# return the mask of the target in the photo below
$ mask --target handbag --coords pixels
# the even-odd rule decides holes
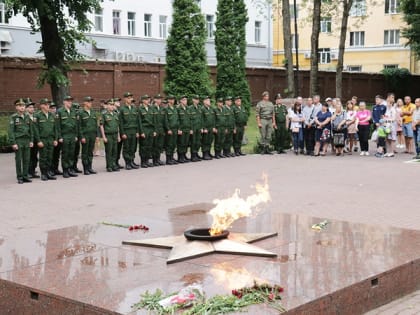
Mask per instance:
[[[371,136],[371,141],[372,141],[376,142],[378,139],[378,131],[376,130],[374,130]]]
[[[344,134],[342,133],[334,133],[333,136],[333,142],[334,146],[339,147],[344,147]]]

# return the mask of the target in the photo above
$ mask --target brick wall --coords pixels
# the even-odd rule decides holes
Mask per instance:
[[[79,69],[73,70],[69,75],[71,82],[70,93],[76,100],[80,100],[83,96],[89,95],[97,99],[121,96],[126,90],[135,94],[137,100],[141,94],[150,94],[163,93],[163,82],[165,74],[164,65],[156,64],[140,64],[101,62],[84,62],[83,67],[87,73]],[[45,86],[41,89],[36,88],[37,77],[42,66],[42,61],[34,59],[6,58],[2,57],[0,61],[0,112],[14,110],[13,101],[20,97],[31,97],[35,102],[44,97],[51,97],[49,87]],[[375,94],[386,94],[387,90],[383,76],[379,74],[355,73],[344,73],[343,78],[343,100],[347,99],[356,94],[361,99],[372,101]],[[262,92],[266,90],[273,94],[284,91],[286,87],[286,72],[282,69],[247,68],[247,74],[251,89],[252,100],[255,104],[260,98]],[[335,93],[335,72],[319,72],[320,92],[323,99],[328,96],[333,97]],[[309,90],[309,71],[300,71],[300,90],[302,96],[307,97]],[[419,96],[420,76],[413,76],[411,83],[407,88],[407,94],[414,98]],[[211,67],[210,72],[214,83],[216,79],[216,67]]]

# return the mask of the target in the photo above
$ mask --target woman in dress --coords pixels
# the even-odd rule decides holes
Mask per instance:
[[[394,157],[395,148],[395,144],[397,139],[397,130],[398,126],[397,119],[397,113],[396,106],[394,106],[394,97],[391,93],[387,98],[386,112],[384,113],[385,126],[390,129],[390,133],[387,135],[386,142],[386,147],[387,153],[383,157]]]
[[[402,118],[401,114],[402,112],[402,108],[404,104],[402,99],[400,98],[399,98],[396,103],[397,121],[397,130],[396,128],[397,136],[397,141],[396,148],[405,148],[404,141],[404,136],[402,130]]]
[[[364,102],[360,102],[359,105],[359,110],[356,115],[356,129],[358,132],[359,139],[361,150],[360,156],[368,156],[369,154],[369,135],[370,127],[371,111],[367,109],[366,108],[366,103]]]
[[[353,147],[356,142],[356,115],[357,111],[354,110],[354,105],[352,101],[348,101],[346,105],[346,117],[347,135],[349,150],[348,154],[351,155],[353,150]]]
[[[315,139],[316,142],[315,147],[315,156],[325,156],[331,136],[331,112],[328,111],[328,104],[323,103],[322,106],[321,111],[318,112],[315,121],[316,126]]]
[[[341,156],[345,154],[343,152],[344,148],[347,129],[346,126],[346,113],[343,111],[341,103],[337,103],[335,110],[335,112],[332,116],[331,120],[333,137],[333,145],[335,149],[336,156]]]

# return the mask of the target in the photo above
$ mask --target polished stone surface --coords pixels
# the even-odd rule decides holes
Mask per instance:
[[[145,224],[150,228],[149,232],[131,232],[126,229],[99,224],[70,227],[32,235],[20,234],[16,237],[0,237],[0,278],[27,287],[43,295],[53,295],[124,314],[132,312],[131,306],[139,300],[140,294],[160,288],[167,292],[174,292],[189,284],[200,283],[208,296],[227,293],[233,289],[252,284],[254,280],[280,285],[285,288],[283,304],[289,310],[404,265],[411,264],[409,277],[420,282],[420,231],[336,221],[330,221],[325,230],[318,232],[311,229],[312,225],[326,219],[294,214],[263,212],[252,218],[242,219],[232,225],[232,235],[240,236],[244,233],[278,232],[277,236],[260,241],[254,245],[276,254],[275,258],[214,254],[168,265],[166,261],[170,255],[168,249],[121,245],[124,240],[144,240],[179,235],[187,228],[201,227],[210,220],[207,215],[208,203],[194,206],[169,210],[167,217],[159,220],[148,217],[119,219],[113,223],[131,224]]]

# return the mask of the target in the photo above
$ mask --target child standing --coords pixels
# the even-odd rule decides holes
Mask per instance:
[[[385,121],[384,119],[380,119],[379,121],[379,125],[377,131],[378,135],[377,146],[377,153],[374,155],[379,158],[380,158],[384,157],[384,150],[386,143],[386,139],[388,135],[389,135],[391,131],[389,127],[385,126]]]

